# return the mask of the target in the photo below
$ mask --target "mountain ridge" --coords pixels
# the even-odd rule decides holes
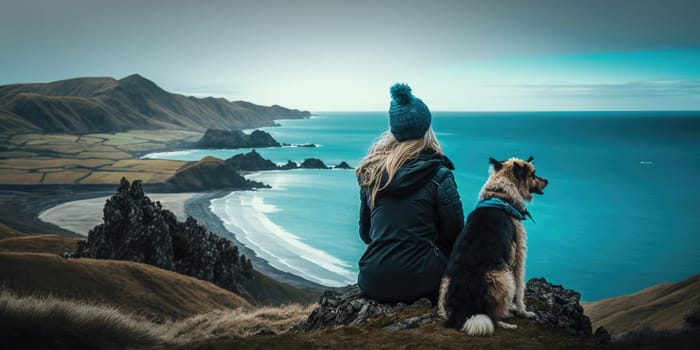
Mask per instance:
[[[264,106],[244,101],[231,101],[221,98],[199,98],[168,92],[152,81],[138,74],[133,74],[121,79],[106,77],[80,77],[44,83],[12,84],[0,86],[0,131],[19,132],[46,132],[71,133],[111,132],[135,129],[183,129],[204,131],[209,128],[230,129],[241,129],[275,125],[273,120],[290,118],[295,119],[310,117],[310,112],[286,108],[278,105]]]

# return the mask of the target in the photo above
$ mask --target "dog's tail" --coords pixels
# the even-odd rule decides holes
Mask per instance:
[[[462,328],[462,329],[467,335],[474,336],[483,336],[490,335],[494,333],[494,326],[493,322],[490,317],[484,314],[476,314],[467,319]]]

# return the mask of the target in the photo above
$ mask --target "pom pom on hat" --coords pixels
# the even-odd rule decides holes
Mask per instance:
[[[415,97],[412,93],[412,89],[406,84],[400,83],[395,83],[390,89],[392,99],[389,111],[389,118],[390,130],[397,141],[402,142],[402,141],[422,138],[430,127],[431,121],[431,114],[428,108],[421,99]]]
[[[410,103],[415,99],[411,92],[411,88],[407,84],[399,83],[395,83],[390,89],[391,96],[393,101],[397,104],[402,105],[406,105]]]

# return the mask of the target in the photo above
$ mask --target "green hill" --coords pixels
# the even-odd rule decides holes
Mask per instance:
[[[120,80],[107,77],[92,77],[71,79],[46,83],[0,85],[0,131],[23,132],[83,133],[124,131],[134,129],[174,129],[205,130],[209,128],[228,129],[240,129],[274,125],[274,119],[309,117],[309,112],[289,109],[275,105],[268,107],[242,101],[229,101],[222,98],[197,98],[167,92],[151,81],[135,73]]]

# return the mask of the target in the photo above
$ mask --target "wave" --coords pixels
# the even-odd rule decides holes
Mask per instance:
[[[265,203],[263,197],[255,192],[244,192],[236,191],[222,198],[211,200],[210,210],[223,220],[225,228],[233,233],[239,241],[249,247],[274,267],[324,285],[333,287],[356,283],[356,275],[349,269],[350,265],[322,250],[313,247],[303,242],[301,238],[286,230],[269,219],[266,214],[281,211],[276,206]]]
[[[181,156],[187,155],[193,153],[197,151],[199,151],[195,149],[190,150],[175,151],[167,152],[162,152],[150,153],[143,156],[139,159],[162,159],[170,157]]]

